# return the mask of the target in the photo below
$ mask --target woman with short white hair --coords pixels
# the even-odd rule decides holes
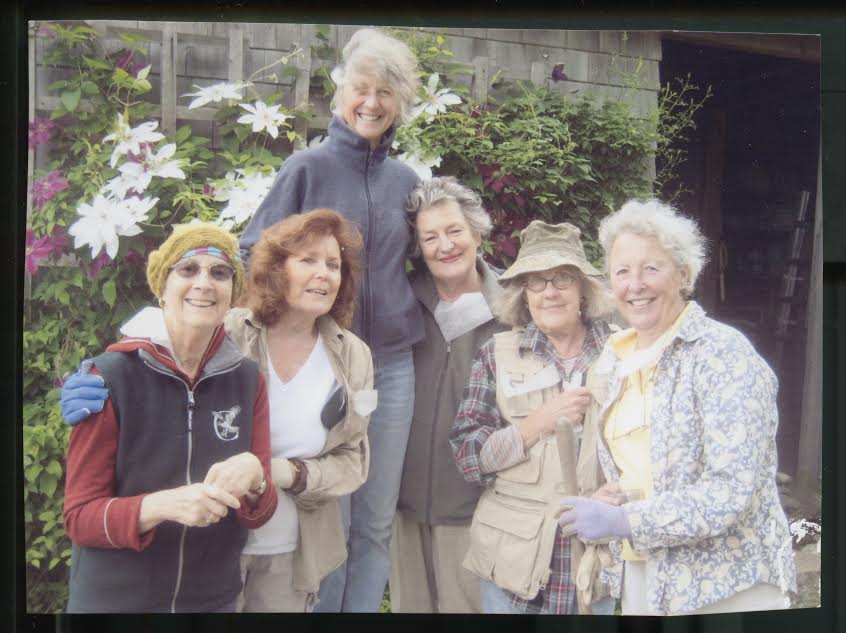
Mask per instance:
[[[599,232],[616,307],[632,328],[611,335],[597,364],[609,370],[608,395],[599,417],[599,456],[608,484],[592,499],[564,497],[560,522],[566,532],[588,541],[612,538],[622,561],[622,614],[655,615],[697,614],[786,608],[786,591],[796,589],[790,534],[776,487],[777,379],[741,332],[708,317],[691,296],[705,260],[705,241],[696,224],[657,200],[633,200],[602,221]]]
[[[321,583],[317,612],[378,612],[389,574],[389,541],[413,407],[414,373],[411,346],[423,337],[423,319],[405,273],[405,258],[412,238],[405,216],[405,200],[419,179],[411,168],[388,156],[397,126],[406,121],[413,105],[418,85],[416,57],[406,44],[374,28],[358,30],[343,49],[341,64],[331,74],[337,86],[332,102],[334,117],[328,128],[328,138],[320,145],[291,155],[283,164],[269,192],[242,235],[239,243],[246,262],[251,248],[264,229],[290,215],[314,208],[333,208],[360,227],[365,242],[362,257],[363,276],[351,330],[368,344],[373,354],[375,386],[379,402],[369,421],[368,436],[371,451],[370,476],[361,488],[342,500],[343,518],[348,531],[348,560]]]

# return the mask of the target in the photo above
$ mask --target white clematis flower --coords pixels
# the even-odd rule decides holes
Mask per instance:
[[[158,152],[151,152],[147,154],[142,162],[127,162],[120,166],[119,171],[131,182],[131,188],[140,193],[146,190],[151,181],[152,177],[185,179],[185,175],[180,166],[181,160],[168,160],[175,154],[177,144],[171,143],[160,148]]]
[[[267,175],[261,172],[255,171],[248,172],[243,169],[238,169],[234,172],[228,172],[223,183],[218,182],[215,186],[214,200],[229,202],[221,212],[218,221],[222,226],[227,221],[232,221],[234,226],[240,224],[250,219],[266,196],[275,178],[275,172]]]
[[[450,92],[448,88],[436,90],[439,80],[439,76],[437,72],[430,75],[426,89],[426,98],[421,100],[418,96],[417,100],[418,104],[413,107],[411,113],[412,119],[424,114],[427,122],[432,121],[435,115],[446,111],[447,106],[460,104],[463,100],[457,95]]]
[[[76,208],[80,219],[68,228],[68,233],[74,237],[74,248],[78,249],[85,245],[91,246],[91,258],[96,257],[104,247],[110,259],[115,259],[118,249],[120,236],[131,236],[139,234],[142,230],[136,223],[145,221],[150,210],[158,202],[158,198],[132,198],[120,201],[98,194],[91,204],[83,203]]]
[[[245,114],[236,120],[240,123],[252,124],[252,132],[258,132],[265,130],[275,139],[278,135],[278,126],[283,124],[286,120],[294,117],[278,112],[280,105],[267,106],[263,101],[257,100],[254,105],[240,103],[239,106],[251,113]]]
[[[440,166],[442,160],[441,156],[430,159],[422,159],[416,155],[406,152],[397,155],[397,159],[412,168],[421,180],[426,180],[431,179],[433,175],[432,168]]]
[[[211,102],[217,103],[225,99],[231,99],[239,101],[243,98],[240,92],[246,87],[246,84],[241,82],[231,83],[224,82],[203,88],[195,84],[194,87],[198,89],[197,92],[184,94],[183,97],[195,97],[187,108],[192,109],[201,107]]]
[[[104,137],[102,142],[116,142],[110,161],[110,166],[115,167],[119,158],[129,152],[140,154],[140,145],[154,143],[164,138],[163,134],[154,131],[158,125],[158,121],[147,121],[134,128],[130,128],[128,123],[124,121],[123,114],[119,112],[116,131]]]

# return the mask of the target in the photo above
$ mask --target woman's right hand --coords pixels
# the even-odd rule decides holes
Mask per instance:
[[[582,423],[586,410],[590,402],[591,394],[586,387],[567,387],[567,388],[555,397],[546,402],[524,419],[520,427],[526,449],[534,444],[544,433],[554,433],[559,418],[565,418],[576,427]]]
[[[164,521],[169,520],[191,527],[205,527],[220,520],[227,515],[229,508],[236,509],[240,507],[239,499],[217,486],[203,483],[197,483],[147,494],[142,500],[139,517],[139,533],[143,533]]]

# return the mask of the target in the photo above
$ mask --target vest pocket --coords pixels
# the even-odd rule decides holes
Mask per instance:
[[[502,480],[522,484],[536,484],[540,479],[543,464],[544,448],[545,440],[541,440],[534,446],[530,449],[528,459],[513,466],[497,472],[497,481]]]
[[[480,500],[471,524],[470,547],[464,562],[464,566],[483,578],[492,581],[500,587],[524,598],[533,598],[538,587],[532,580],[542,536],[542,527],[544,520],[544,506],[499,495],[490,489]],[[529,593],[534,583],[535,589],[534,594]]]
[[[519,418],[527,416],[543,404],[543,389],[537,389],[535,390],[505,398],[505,412],[506,417],[515,418]]]

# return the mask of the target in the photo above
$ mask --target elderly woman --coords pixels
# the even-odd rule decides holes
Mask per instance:
[[[266,230],[255,246],[244,299],[245,308],[230,310],[224,321],[227,333],[247,357],[256,361],[266,379],[270,412],[270,436],[272,475],[280,494],[278,509],[267,524],[249,534],[240,562],[244,585],[238,604],[239,612],[303,612],[313,610],[320,580],[343,563],[347,554],[338,498],[357,489],[367,478],[369,455],[366,430],[369,414],[375,404],[371,355],[366,345],[345,328],[352,318],[359,274],[361,239],[357,229],[333,210],[319,209],[292,216]]]
[[[73,545],[68,612],[196,612],[233,611],[241,586],[239,559],[248,531],[267,523],[277,506],[276,488],[270,484],[268,404],[265,382],[255,362],[245,359],[223,332],[222,319],[244,285],[235,236],[213,225],[198,224],[179,227],[149,258],[146,277],[161,309],[146,307],[121,328],[125,337],[92,361],[112,395],[100,412],[72,431],[67,454],[64,524]]]
[[[474,357],[483,344],[503,327],[494,319],[490,307],[500,294],[496,272],[479,257],[482,239],[490,233],[492,223],[477,194],[450,177],[435,177],[420,184],[409,197],[408,214],[417,235],[413,254],[415,270],[411,277],[412,288],[424,312],[425,338],[413,346],[415,370],[415,405],[391,543],[390,599],[392,612],[480,612],[478,579],[460,565],[469,544],[469,526],[481,489],[463,480],[453,463],[448,437]]]
[[[622,610],[624,614],[693,614],[786,608],[786,590],[795,590],[795,569],[788,526],[776,489],[777,382],[773,373],[744,336],[732,328],[708,318],[694,301],[689,300],[704,262],[704,240],[695,223],[656,200],[631,201],[601,222],[600,234],[616,307],[632,327],[611,337],[599,364],[609,364],[608,398],[601,412],[599,456],[609,484],[593,499],[562,498],[564,531],[588,539],[623,538]]]
[[[582,548],[580,541],[564,536],[556,523],[560,490],[590,495],[600,483],[593,440],[595,404],[602,399],[601,386],[595,382],[591,368],[611,329],[600,317],[611,303],[597,271],[585,257],[579,229],[568,223],[553,225],[534,220],[521,234],[521,248],[515,263],[500,277],[504,295],[497,311],[500,321],[514,326],[511,331],[498,333],[482,347],[471,368],[470,377],[449,438],[457,464],[467,481],[485,487],[474,514],[464,566],[481,579],[481,606],[484,613],[575,613],[577,608],[575,573]],[[576,438],[582,427],[584,440],[579,451]],[[569,439],[559,452],[558,436]],[[610,608],[607,600],[603,612]]]
[[[344,503],[344,517],[349,529],[349,560],[321,586],[319,611],[378,612],[389,572],[389,543],[413,407],[414,371],[411,347],[424,336],[421,314],[405,273],[405,259],[411,236],[404,210],[406,198],[418,181],[412,169],[388,156],[397,125],[406,121],[413,105],[418,84],[415,56],[403,42],[371,28],[357,31],[343,50],[342,64],[331,73],[338,86],[333,98],[334,120],[330,123],[328,139],[317,147],[293,154],[284,162],[271,189],[242,235],[240,243],[245,257],[263,230],[288,215],[318,207],[330,207],[361,227],[364,235],[363,280],[351,329],[369,345],[374,356],[375,382],[380,401],[369,422],[372,477]]]

